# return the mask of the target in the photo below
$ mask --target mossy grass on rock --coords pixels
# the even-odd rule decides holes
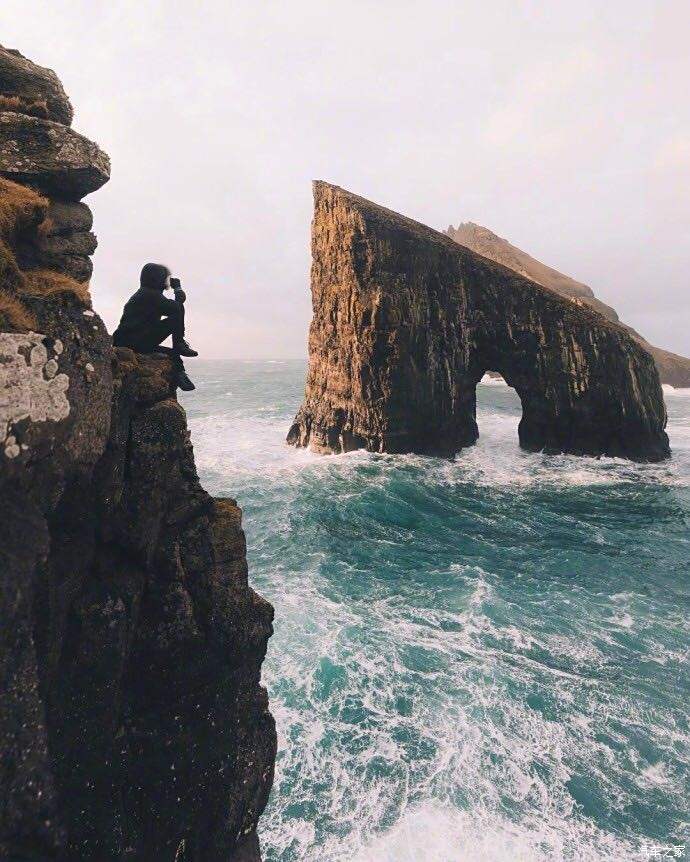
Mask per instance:
[[[288,435],[288,442],[323,452],[339,452],[359,448],[382,452],[415,452],[450,455],[477,441],[475,386],[486,371],[499,372],[521,397],[523,415],[519,427],[519,445],[528,450],[658,461],[669,455],[665,410],[658,374],[651,356],[620,326],[585,307],[579,306],[460,245],[447,236],[326,182],[315,182],[311,277],[313,316],[309,338],[309,369],[304,402]]]
[[[46,298],[53,296],[65,296],[73,298],[82,305],[88,308],[91,306],[91,297],[87,285],[63,274],[50,270],[31,270],[23,273],[23,282],[21,291],[24,296],[34,296]]]
[[[45,219],[48,208],[48,200],[31,189],[17,183],[0,177],[0,237],[7,242],[12,241],[21,232],[38,226]]]

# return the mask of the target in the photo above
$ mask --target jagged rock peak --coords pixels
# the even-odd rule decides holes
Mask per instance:
[[[665,412],[659,379],[651,357],[621,327],[455,242],[448,236],[331,184],[315,181],[311,279],[313,315],[309,339],[309,366],[305,399],[287,438],[291,443],[328,453],[363,448],[383,452],[422,452],[450,454],[476,441],[478,432],[475,415],[475,386],[487,370],[499,372],[521,397],[523,413],[519,428],[520,443],[525,449],[595,455],[608,454],[640,460],[659,460],[669,455]]]

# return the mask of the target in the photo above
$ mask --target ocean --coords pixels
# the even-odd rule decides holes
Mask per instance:
[[[286,446],[283,441],[303,395],[305,364],[297,362],[188,362],[197,390],[184,397],[201,481],[212,494],[236,497],[244,512],[251,583],[277,610],[263,673],[279,735],[275,785],[259,829],[266,862],[510,862],[690,859],[690,729],[687,721],[690,686],[690,390],[665,389],[673,458],[658,465],[525,453],[518,448],[519,399],[502,381],[478,385],[479,444],[450,460],[362,453],[322,457]]]

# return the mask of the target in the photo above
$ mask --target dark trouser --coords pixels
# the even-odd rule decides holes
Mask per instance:
[[[184,337],[184,308],[181,304],[179,314],[161,319],[146,330],[126,338],[119,343],[120,339],[114,338],[114,342],[116,346],[128,347],[136,352],[145,353],[159,352],[180,358],[176,347]],[[165,341],[171,335],[174,344],[172,348],[161,346],[161,342]]]

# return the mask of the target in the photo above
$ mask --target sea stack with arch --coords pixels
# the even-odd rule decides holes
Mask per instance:
[[[309,337],[309,368],[304,401],[289,432],[287,442],[324,453],[364,450],[395,453],[411,452],[450,455],[477,441],[475,388],[485,371],[498,371],[521,398],[523,414],[519,427],[519,445],[530,451],[623,457],[638,461],[659,461],[670,455],[662,391],[653,359],[623,328],[451,240],[447,236],[329,183],[315,181],[311,279],[313,314]]]

